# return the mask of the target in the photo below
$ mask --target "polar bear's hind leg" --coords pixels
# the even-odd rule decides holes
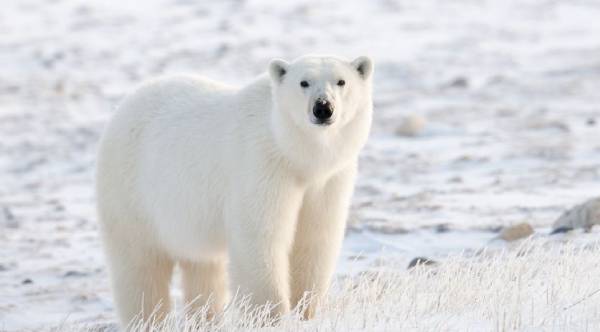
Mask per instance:
[[[128,242],[115,243],[115,241],[107,241],[107,252],[111,273],[117,310],[120,320],[124,325],[131,324],[134,319],[141,319],[145,321],[161,321],[170,310],[169,285],[174,265],[171,259],[154,248],[137,244],[132,245],[133,240],[128,238]]]
[[[216,260],[208,262],[193,262],[185,261],[180,263],[182,272],[184,299],[189,313],[194,314],[198,309],[205,310],[202,307],[208,304],[207,318],[211,318],[217,313],[221,311],[227,299],[228,290],[226,280],[226,264],[224,260]]]

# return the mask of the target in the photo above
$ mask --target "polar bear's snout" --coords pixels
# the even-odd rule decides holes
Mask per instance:
[[[329,125],[333,123],[332,118],[334,109],[332,103],[327,100],[328,99],[322,98],[318,98],[315,102],[313,108],[313,114],[314,118],[313,123],[320,125]]]

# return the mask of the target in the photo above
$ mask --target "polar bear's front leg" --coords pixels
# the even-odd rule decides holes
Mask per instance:
[[[263,305],[268,303],[274,306],[272,313],[274,317],[288,312],[290,308],[289,269],[289,256],[293,239],[293,235],[302,198],[301,190],[291,178],[283,175],[271,174],[263,175],[242,183],[238,192],[233,195],[226,210],[226,218],[228,225],[228,245],[230,261],[230,270],[232,293],[243,296],[250,295],[251,303],[257,306]]]
[[[353,164],[330,179],[323,185],[310,188],[305,195],[298,222],[291,258],[292,279],[291,283],[292,295],[292,306],[297,306],[304,297],[304,301],[309,301],[307,306],[299,309],[304,310],[304,316],[307,320],[312,317],[318,303],[327,292],[343,240],[350,201],[352,195],[356,170],[356,166]]]

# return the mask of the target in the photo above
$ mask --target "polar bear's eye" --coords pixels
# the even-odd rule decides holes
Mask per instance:
[[[306,81],[301,81],[300,83],[301,87],[305,88],[309,87],[309,83]]]
[[[337,83],[338,86],[344,86],[346,82],[344,81],[346,80],[339,80]]]

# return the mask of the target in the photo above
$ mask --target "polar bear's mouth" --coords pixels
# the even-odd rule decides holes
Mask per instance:
[[[333,122],[333,120],[329,119],[328,120],[312,119],[312,123],[319,126],[328,126],[332,124]]]

